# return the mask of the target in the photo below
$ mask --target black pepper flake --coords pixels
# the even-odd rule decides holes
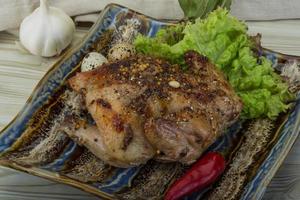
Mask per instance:
[[[90,105],[94,104],[95,102],[94,98],[90,103]]]
[[[102,99],[97,99],[96,101],[98,105],[100,105],[105,108],[110,109],[111,109],[111,104],[108,102]]]

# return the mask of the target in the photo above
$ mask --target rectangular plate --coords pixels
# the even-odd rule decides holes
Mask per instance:
[[[82,42],[75,48],[67,50],[62,57],[46,74],[37,86],[21,111],[16,117],[0,134],[0,164],[11,168],[56,181],[74,186],[104,198],[141,199],[147,199],[152,197],[161,198],[165,190],[186,168],[177,163],[165,164],[152,161],[143,166],[121,169],[110,167],[94,156],[85,148],[79,146],[62,133],[53,133],[54,128],[59,118],[67,109],[64,105],[68,95],[68,88],[64,81],[78,71],[83,57],[89,52],[96,51],[106,54],[108,48],[112,42],[112,38],[116,38],[121,26],[126,26],[137,23],[137,31],[150,37],[155,35],[161,27],[171,25],[171,23],[154,19],[143,15],[127,8],[114,4],[110,4],[102,12],[99,18]],[[272,124],[271,136],[266,147],[249,170],[247,174],[247,181],[243,182],[241,191],[239,193],[239,199],[260,199],[271,179],[291,148],[299,133],[300,108],[298,95],[297,100],[289,113],[281,116],[274,122],[266,122]],[[224,137],[220,138],[211,146],[209,150],[221,151],[230,161],[237,155],[243,145],[243,133],[249,129],[248,123],[238,122],[229,129]],[[281,64],[294,59],[300,60],[300,58],[272,52],[264,49],[261,53],[275,63]],[[200,198],[204,193],[195,193],[186,199]]]

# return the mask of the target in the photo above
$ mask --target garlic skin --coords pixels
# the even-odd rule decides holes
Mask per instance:
[[[81,71],[83,72],[92,70],[98,67],[103,64],[108,62],[108,60],[101,54],[97,52],[90,52],[84,57],[81,66]]]
[[[46,57],[51,57],[60,54],[62,50],[66,48],[71,42],[75,31],[75,25],[72,19],[60,9],[54,7],[50,7],[47,2],[47,0],[40,0],[40,7],[34,10],[34,12],[25,18],[22,22],[20,26],[20,40],[23,46],[33,54]]]

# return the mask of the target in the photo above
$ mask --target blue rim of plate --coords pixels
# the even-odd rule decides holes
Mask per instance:
[[[115,23],[119,14],[123,12],[127,13],[132,12],[147,20],[150,24],[150,28],[146,34],[150,37],[155,35],[160,28],[172,24],[166,21],[161,21],[144,15],[125,7],[115,4],[109,4],[101,13],[98,19],[82,42],[75,48],[67,50],[58,62],[55,63],[38,84],[23,108],[15,118],[1,131],[0,138],[0,153],[3,153],[13,147],[18,139],[27,128],[27,124],[35,112],[40,108],[62,83],[67,75],[77,66],[83,56],[89,52],[89,48],[99,39],[101,35]],[[288,117],[284,125],[278,130],[281,131],[279,139],[271,149],[267,157],[260,166],[256,174],[253,178],[245,187],[241,199],[261,199],[269,183],[291,148],[299,134],[300,126],[300,111],[300,96],[298,95],[294,108]],[[63,183],[69,184],[100,196],[107,198],[112,198],[111,193],[117,191],[125,184],[130,185],[132,179],[139,172],[139,167],[120,170],[106,183],[99,185],[96,184],[92,185],[82,184],[63,178],[58,178],[53,175],[49,175],[48,170],[53,172],[58,171],[61,164],[66,160],[70,153],[67,151],[61,159],[56,160],[57,163],[53,163],[43,169],[35,168],[28,169],[24,167],[2,161],[0,163],[6,166]],[[266,50],[264,53],[274,62],[279,58],[283,57],[299,59],[300,57],[286,55]],[[71,151],[75,144],[69,146]]]

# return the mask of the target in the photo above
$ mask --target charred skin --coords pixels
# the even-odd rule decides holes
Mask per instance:
[[[78,73],[69,80],[69,84],[75,91],[84,95],[85,101],[85,106],[96,122],[99,138],[105,148],[106,153],[116,160],[116,164],[110,161],[110,164],[121,167],[135,166],[146,162],[153,157],[167,162],[178,161],[187,164],[194,162],[209,145],[213,143],[223,130],[237,120],[242,108],[242,103],[222,74],[206,58],[193,51],[185,53],[185,60],[190,69],[185,73],[178,65],[172,65],[161,59],[139,55],[128,58],[117,62],[105,64],[93,71]],[[86,144],[86,147],[101,158],[96,146]]]

